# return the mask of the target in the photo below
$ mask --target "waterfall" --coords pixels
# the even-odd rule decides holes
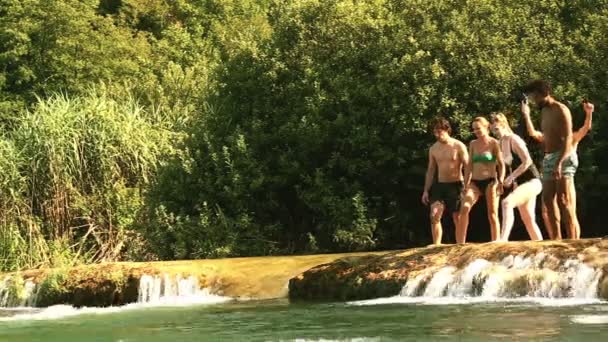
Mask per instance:
[[[30,279],[25,280],[18,276],[8,276],[0,281],[0,307],[16,307],[33,306],[35,303],[35,296],[36,284]]]
[[[521,297],[595,299],[598,294],[598,283],[602,275],[602,270],[593,268],[576,259],[560,260],[552,256],[541,253],[532,256],[518,255],[510,255],[497,262],[493,262],[483,259],[475,259],[467,265],[459,269],[453,266],[429,269],[415,275],[410,275],[400,294],[403,297],[419,297],[436,298],[440,297],[463,298],[477,297],[482,298],[517,298]]]
[[[142,275],[139,281],[138,296],[137,303],[155,305],[184,305],[193,304],[216,303],[228,301],[231,298],[214,295],[206,288],[201,288],[197,277],[193,276],[181,277],[183,276],[172,276],[165,274],[161,276]],[[0,278],[0,308],[5,307],[32,307],[36,306],[36,298],[40,287],[30,279],[24,279],[18,275],[13,275]]]
[[[166,274],[162,276],[156,276],[144,275],[140,278],[138,300],[139,303],[161,304],[183,304],[206,303],[222,302],[228,300],[228,298],[211,294],[208,288],[200,288],[198,279],[194,276],[184,277],[178,276],[172,277]]]

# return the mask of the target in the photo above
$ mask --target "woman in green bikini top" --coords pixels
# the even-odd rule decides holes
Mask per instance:
[[[472,127],[477,139],[470,142],[469,149],[470,161],[465,165],[464,177],[465,189],[463,193],[459,221],[456,231],[456,235],[457,243],[465,243],[469,220],[469,214],[471,209],[477,202],[481,196],[485,196],[488,210],[488,218],[491,229],[491,238],[493,242],[499,239],[500,227],[498,219],[498,207],[502,181],[504,178],[504,165],[498,141],[489,135],[489,124],[488,120],[482,117],[478,117],[473,120]]]
[[[472,157],[472,162],[475,163],[494,163],[496,162],[496,158],[494,154],[489,151],[479,154],[474,154]]]

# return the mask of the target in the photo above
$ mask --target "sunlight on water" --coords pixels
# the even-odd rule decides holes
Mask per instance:
[[[297,338],[291,341],[295,342],[332,342],[336,341],[343,342],[372,342],[381,341],[381,338],[377,337],[356,337],[358,338],[342,339],[329,339],[325,338],[315,339],[300,339]]]
[[[580,324],[608,324],[608,315],[576,315],[571,317],[572,322]]]
[[[5,308],[0,310],[11,312],[17,312],[16,314],[0,317],[0,321],[39,320],[53,320],[82,315],[103,315],[135,310],[147,309],[161,307],[183,307],[201,305],[208,305],[224,303],[231,301],[231,298],[212,295],[206,296],[168,297],[161,301],[150,302],[146,303],[134,303],[121,306],[107,307],[84,307],[78,308],[68,305],[56,305],[45,308],[17,307],[19,308]]]
[[[506,298],[498,297],[426,297],[422,296],[418,297],[411,297],[396,296],[392,297],[347,302],[348,305],[357,305],[361,306],[370,305],[405,304],[436,305],[462,305],[492,303],[510,303],[533,304],[544,306],[552,306],[556,307],[563,306],[575,306],[597,304],[604,304],[608,302],[598,299],[563,298],[563,299],[535,297]]]
[[[377,302],[373,305],[334,304],[291,304],[286,301],[257,301],[220,303],[211,305],[172,307],[147,306],[143,303],[117,308],[88,308],[76,309],[64,306],[56,306],[44,310],[32,309],[28,312],[20,312],[16,309],[4,310],[4,314],[18,314],[20,318],[0,320],[0,341],[59,341],[63,342],[91,340],[91,335],[101,341],[157,342],[161,341],[408,341],[442,340],[457,341],[521,340],[566,341],[586,340],[590,341],[603,340],[608,336],[608,304],[604,302],[591,302],[578,299],[540,299],[535,302],[529,299],[510,301],[503,298],[492,302],[482,302],[475,299],[433,298],[428,299],[430,305],[404,301],[408,297],[401,297],[402,303]]]
[[[102,340],[121,341],[243,340],[252,341],[390,341],[440,339],[487,341],[494,339],[541,340],[592,340],[608,334],[608,302],[598,299],[598,284],[603,272],[575,259],[559,260],[541,253],[534,256],[508,256],[496,263],[479,258],[459,268],[452,266],[430,268],[410,277],[397,296],[332,304],[290,304],[286,301],[243,301],[216,295],[209,289],[200,287],[198,278],[190,276],[142,275],[138,290],[138,302],[122,306],[101,308],[84,307],[76,308],[69,305],[57,305],[45,308],[32,308],[24,305],[35,303],[36,289],[32,283],[25,283],[23,298],[11,299],[8,280],[0,283],[0,298],[5,304],[18,307],[0,308],[0,341],[26,340],[43,341],[82,341],[94,336]]]

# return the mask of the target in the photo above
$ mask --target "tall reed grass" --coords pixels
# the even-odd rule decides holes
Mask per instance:
[[[45,99],[39,99],[36,105],[18,117],[16,129],[0,138],[0,270],[4,271],[41,266],[70,265],[76,263],[118,259],[128,243],[131,228],[142,205],[142,193],[163,158],[171,153],[174,134],[166,128],[171,124],[158,124],[158,113],[150,113],[130,94],[111,94],[103,88],[98,88],[78,97],[57,94]]]

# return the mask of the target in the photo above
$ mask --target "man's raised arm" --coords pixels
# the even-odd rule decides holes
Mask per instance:
[[[585,120],[583,126],[573,133],[573,141],[575,144],[581,141],[588,133],[591,129],[592,125],[592,117],[594,109],[594,105],[586,100],[583,104],[583,108],[585,112]]]
[[[563,146],[560,152],[560,157],[557,164],[556,162],[554,173],[555,171],[556,178],[561,178],[561,171],[562,165],[565,159],[571,154],[572,148],[572,119],[570,111],[566,106],[560,105],[558,108],[558,113],[560,117],[561,122],[560,133],[560,138],[562,141]]]
[[[530,115],[530,108],[528,104],[526,102],[522,101],[521,106],[521,111],[523,115],[526,125],[527,131],[530,136],[536,140],[541,143],[544,142],[544,136],[542,132],[536,130],[532,122]]]

